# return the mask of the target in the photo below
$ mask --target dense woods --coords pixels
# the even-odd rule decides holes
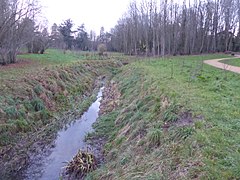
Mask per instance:
[[[163,0],[159,1],[153,0],[139,2],[135,1],[132,1],[126,14],[119,20],[117,25],[112,29],[111,34],[112,34],[111,43],[113,50],[122,52],[133,55],[140,54],[149,55],[184,54],[193,54],[219,52],[232,51],[239,51],[240,47],[240,31],[239,27],[240,23],[240,0],[198,0],[186,2],[185,0],[182,5],[174,3],[173,0]]]

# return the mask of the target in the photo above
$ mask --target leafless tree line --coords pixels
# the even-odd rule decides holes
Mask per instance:
[[[40,12],[40,8],[37,4],[36,0],[0,0],[0,64],[4,64],[15,63],[17,54],[20,48],[28,44],[28,50],[34,53],[34,44],[37,38],[39,39],[41,36],[41,41],[37,41],[39,45],[40,43],[42,47],[44,39],[43,36],[47,36],[46,33],[46,29],[41,31],[39,31],[41,28],[35,25],[35,21],[34,20],[35,16]]]
[[[123,52],[127,54],[143,55],[163,56],[167,54],[175,55],[178,54],[193,54],[219,52],[232,51],[240,51],[240,0],[198,0],[186,2],[185,0],[182,5],[173,2],[173,0],[143,0],[140,4],[136,1],[132,1],[126,14],[119,20],[117,25],[111,31],[112,36],[111,39],[113,50]]]

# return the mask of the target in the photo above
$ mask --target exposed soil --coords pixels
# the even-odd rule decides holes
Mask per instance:
[[[164,125],[162,127],[167,133],[168,129],[168,128],[173,127],[171,126],[180,127],[193,126],[195,122],[204,120],[204,117],[202,115],[194,116],[191,111],[183,111],[185,112],[181,112],[178,116],[178,117],[177,121],[173,122],[168,122],[164,123]]]
[[[186,111],[186,112],[181,113],[179,118],[175,123],[175,124],[177,127],[190,126],[194,124],[194,122],[198,121],[203,120],[203,116],[199,116],[195,117],[193,115],[190,111]]]

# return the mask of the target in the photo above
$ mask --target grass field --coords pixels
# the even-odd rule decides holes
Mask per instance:
[[[86,52],[70,51],[66,51],[54,49],[49,49],[44,53],[46,54],[26,54],[18,55],[18,61],[16,64],[7,66],[8,67],[0,67],[0,80],[3,79],[15,79],[24,75],[29,74],[35,74],[45,68],[50,68],[53,66],[60,66],[71,65],[77,62],[80,62],[86,60],[96,60],[109,59],[113,59],[117,60],[126,58],[119,53],[108,53],[108,57],[99,57],[97,53],[95,52]]]
[[[16,133],[30,131],[38,128],[47,124],[47,122],[43,123],[42,121],[50,121],[45,118],[41,117],[46,115],[50,112],[56,112],[68,109],[75,105],[74,102],[79,101],[78,104],[82,101],[79,100],[85,95],[90,95],[95,85],[95,82],[99,76],[103,75],[105,76],[111,74],[111,70],[118,65],[112,61],[106,60],[102,61],[96,60],[86,60],[82,54],[75,55],[77,53],[68,51],[64,53],[59,50],[50,49],[44,54],[26,54],[18,56],[18,63],[0,67],[0,146],[9,143],[10,134],[16,135]],[[34,120],[34,125],[31,121]],[[80,99],[77,98],[78,95]]]
[[[165,58],[138,58],[127,66],[120,67],[117,60],[126,60],[130,58],[117,54],[110,55],[110,60],[99,61],[91,55],[82,53],[70,52],[65,53],[55,50],[49,50],[43,55],[32,55],[28,54],[20,55],[18,59],[23,59],[19,64],[0,68],[0,153],[9,151],[12,147],[26,138],[25,133],[36,133],[48,126],[48,133],[54,133],[49,124],[55,123],[52,119],[55,114],[69,110],[78,109],[78,113],[87,108],[90,101],[86,96],[90,97],[97,78],[104,75],[110,77],[114,75],[113,79],[117,84],[121,97],[118,107],[110,113],[103,115],[95,126],[96,132],[89,136],[97,136],[106,137],[108,141],[104,147],[106,162],[102,167],[89,175],[86,179],[192,179],[196,178],[205,179],[240,179],[240,172],[240,96],[240,79],[239,75],[203,64],[204,60],[221,58],[229,56],[219,54],[198,56],[180,56]],[[16,159],[11,155],[5,157],[0,161],[0,165],[6,168],[4,163]],[[24,152],[22,143],[18,152]],[[22,155],[20,160],[25,160]],[[92,56],[94,60],[89,60]],[[32,137],[34,142],[36,137]],[[236,60],[227,60],[231,62]]]
[[[224,60],[220,62],[222,62],[229,65],[238,66],[240,67],[240,59],[232,59],[228,60]]]
[[[240,173],[240,96],[239,92],[240,88],[240,76],[231,72],[225,72],[202,63],[203,60],[224,57],[224,55],[208,55],[204,56],[199,56],[177,57],[165,59],[147,59],[144,61],[134,63],[124,67],[114,79],[118,84],[122,95],[120,106],[114,111],[102,117],[96,127],[96,131],[95,135],[104,135],[110,139],[105,146],[107,163],[101,168],[87,178],[92,179],[196,179],[240,179]]]
[[[72,52],[68,52],[64,54],[63,51],[52,49],[48,49],[45,54],[26,54],[18,55],[18,60],[17,64],[5,66],[7,67],[2,66],[0,70],[0,78],[2,79],[6,79],[17,78],[29,73],[33,74],[40,71],[44,68],[59,65],[64,65],[73,63],[83,59],[83,57],[81,56],[77,56],[73,53]]]
[[[54,140],[56,133],[64,124],[80,116],[89,106],[95,97],[94,89],[98,86],[98,81],[101,81],[101,76],[108,78],[119,65],[113,61],[109,60],[90,60],[81,54],[76,55],[76,52],[68,52],[64,53],[58,50],[53,50],[49,49],[44,55],[30,54],[18,55],[18,63],[0,67],[0,157],[0,164],[2,168],[0,171],[0,176],[4,179],[8,179],[7,175],[16,172],[25,166],[28,161],[29,157],[28,153],[35,143],[45,145]],[[42,149],[38,147],[32,150]]]

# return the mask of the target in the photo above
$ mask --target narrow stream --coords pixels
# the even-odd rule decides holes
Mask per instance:
[[[58,132],[58,136],[55,142],[55,147],[51,150],[51,154],[47,157],[43,158],[38,164],[29,167],[26,173],[26,180],[38,179],[43,180],[58,180],[60,176],[62,171],[62,167],[66,165],[64,162],[68,162],[72,159],[74,155],[76,155],[79,149],[86,149],[86,144],[84,141],[85,135],[89,132],[93,131],[92,124],[95,122],[99,115],[98,115],[100,108],[100,102],[102,98],[102,93],[104,88],[102,87],[98,93],[97,99],[82,116],[80,119],[72,123],[66,128]]]

